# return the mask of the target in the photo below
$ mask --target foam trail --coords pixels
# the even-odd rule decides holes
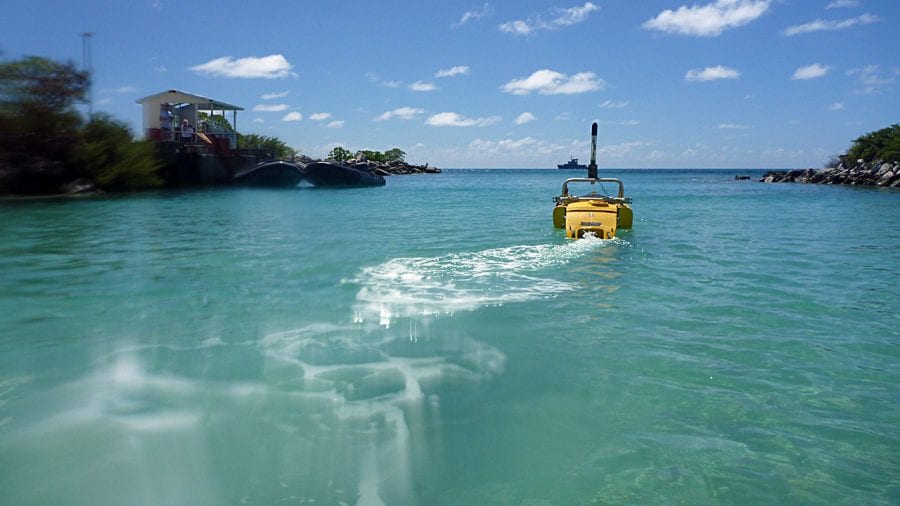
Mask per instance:
[[[476,309],[480,307],[552,297],[561,292],[573,290],[574,286],[546,277],[545,271],[583,257],[597,248],[612,242],[589,237],[584,239],[555,245],[522,245],[429,257],[396,258],[375,266],[364,268],[357,277],[349,281],[360,285],[354,315],[355,322],[376,321],[387,328],[395,318],[438,315]]]

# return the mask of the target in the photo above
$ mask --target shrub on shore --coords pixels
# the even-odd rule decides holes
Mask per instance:
[[[900,162],[900,124],[894,124],[889,127],[876,131],[868,133],[854,140],[853,144],[846,154],[840,158],[846,163],[854,163],[860,159],[866,162],[870,162],[878,160],[885,162]]]

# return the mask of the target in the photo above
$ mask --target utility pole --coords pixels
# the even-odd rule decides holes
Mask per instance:
[[[85,32],[80,34],[83,40],[83,69],[88,75],[88,87],[87,91],[88,113],[88,121],[92,118],[93,113],[92,108],[92,88],[93,76],[91,56],[91,39],[94,33],[90,32]]]

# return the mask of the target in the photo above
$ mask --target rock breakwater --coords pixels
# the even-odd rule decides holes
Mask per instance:
[[[834,184],[896,188],[900,188],[900,163],[878,161],[868,162],[858,161],[850,166],[842,162],[833,168],[815,169],[798,169],[787,171],[769,171],[762,176],[759,182],[791,182],[825,184]]]
[[[385,176],[396,175],[423,174],[433,174],[442,173],[441,169],[431,166],[427,163],[423,165],[413,164],[403,161],[397,161],[385,162],[368,160],[363,157],[350,159],[344,162],[337,162],[334,160],[320,160],[300,155],[294,161],[302,165],[323,161],[330,163],[342,163],[357,169],[367,171],[377,175]]]

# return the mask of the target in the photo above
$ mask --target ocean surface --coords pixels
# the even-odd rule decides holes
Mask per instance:
[[[359,189],[242,189],[152,192],[134,195],[0,201],[0,503],[7,505],[327,505],[830,504],[900,504],[900,191],[848,187],[757,183],[762,171],[601,170],[601,176],[621,178],[634,202],[635,226],[612,240],[569,240],[551,225],[552,198],[572,172],[553,170],[450,170],[438,175],[389,177],[387,187]]]

